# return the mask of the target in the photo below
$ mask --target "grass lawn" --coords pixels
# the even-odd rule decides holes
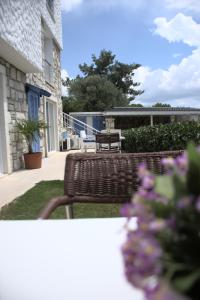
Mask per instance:
[[[10,204],[3,207],[0,212],[0,220],[24,220],[37,219],[38,215],[40,211],[51,198],[58,196],[63,195],[63,189],[64,181],[42,181],[35,186],[20,197],[16,199]],[[87,218],[110,217],[119,217],[119,213],[120,205],[116,204],[74,204],[74,218]],[[60,207],[52,214],[51,218],[56,219],[61,219],[65,218],[65,211],[64,207]]]

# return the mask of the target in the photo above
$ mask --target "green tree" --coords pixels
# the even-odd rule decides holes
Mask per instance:
[[[143,105],[138,103],[133,103],[128,105],[131,107],[143,107]]]
[[[129,96],[129,100],[134,100],[135,96],[140,95],[144,91],[134,89],[140,85],[139,83],[133,81],[134,71],[138,69],[142,65],[138,64],[126,64],[122,63],[115,59],[115,55],[110,51],[102,50],[98,58],[93,54],[92,57],[92,64],[88,66],[85,62],[82,66],[80,63],[79,67],[82,72],[85,76],[97,75],[106,76],[107,80],[111,81],[116,87],[122,91],[124,95]]]
[[[98,58],[94,55],[92,55],[92,64],[88,65],[85,63],[79,67],[84,76],[78,75],[76,78],[71,80],[68,78],[62,82],[68,90],[69,96],[64,98],[63,102],[64,106],[64,111],[68,112],[70,108],[72,111],[77,111],[77,107],[82,111],[100,111],[117,106],[127,106],[132,99],[144,92],[135,88],[140,84],[133,81],[134,73],[135,70],[141,66],[138,64],[124,64],[116,60],[111,51],[102,50]]]
[[[171,107],[171,105],[170,104],[162,103],[159,102],[151,106],[154,107]]]
[[[64,96],[62,97],[63,105],[63,110],[65,113],[74,112],[78,112],[83,111],[83,106],[82,102],[78,101],[75,97],[71,96]]]
[[[73,95],[74,99],[78,99],[79,107],[82,108],[82,111],[102,111],[109,108],[113,107],[114,105],[118,106],[123,105],[128,105],[128,101],[121,91],[115,87],[113,83],[107,80],[106,78],[99,75],[93,75],[83,78],[77,78],[71,81],[70,86],[70,95]]]

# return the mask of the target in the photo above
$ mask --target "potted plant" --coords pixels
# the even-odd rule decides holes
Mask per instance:
[[[152,300],[168,299],[172,300],[185,299],[199,300],[200,274],[200,261],[199,257],[200,249],[200,151],[191,144],[188,147],[188,151],[176,159],[169,158],[163,159],[163,165],[166,171],[164,175],[156,176],[149,172],[144,164],[140,165],[138,171],[139,180],[141,184],[138,191],[134,195],[131,203],[122,208],[122,215],[128,217],[129,221],[132,217],[136,217],[137,223],[136,228],[131,227],[131,223],[126,224],[127,238],[122,248],[124,261],[126,278],[134,287],[142,290],[145,296],[145,299]]]
[[[40,152],[33,152],[33,142],[36,141],[38,136],[41,138],[42,136],[41,131],[42,129],[46,129],[47,127],[46,123],[44,121],[32,120],[23,120],[19,122],[17,122],[17,128],[19,132],[19,133],[23,135],[26,141],[28,148],[28,152],[23,155],[24,156],[25,168],[28,169],[34,169],[41,168],[42,158],[42,153]]]

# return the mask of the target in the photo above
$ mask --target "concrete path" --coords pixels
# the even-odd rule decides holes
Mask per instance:
[[[64,176],[65,158],[68,153],[79,152],[77,151],[71,151],[69,152],[58,152],[51,154],[48,158],[44,158],[42,164],[42,168],[33,170],[22,170],[15,172],[10,175],[5,175],[7,176],[0,177],[0,208],[6,204],[10,203],[12,201],[17,197],[23,194],[37,183],[41,181],[56,180],[63,180]]]

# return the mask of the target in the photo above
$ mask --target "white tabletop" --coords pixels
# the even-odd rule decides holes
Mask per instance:
[[[142,300],[143,298],[140,292],[133,289],[126,281],[124,277],[124,271],[120,248],[124,239],[123,226],[125,219],[100,219],[78,220],[46,221],[0,221],[0,300],[7,300],[105,300]]]

